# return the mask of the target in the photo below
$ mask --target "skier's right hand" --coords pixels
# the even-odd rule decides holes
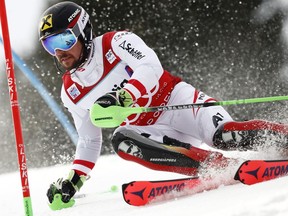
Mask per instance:
[[[95,103],[98,104],[104,108],[106,108],[110,106],[117,106],[128,107],[132,105],[133,104],[133,100],[132,97],[129,92],[124,89],[121,89],[121,90],[107,93],[96,100]]]
[[[52,183],[49,188],[47,192],[47,196],[50,203],[52,203],[54,199],[54,195],[56,194],[60,194],[62,196],[62,200],[64,203],[68,203],[75,193],[80,190],[86,180],[86,176],[81,175],[80,177],[74,170],[71,170],[69,174],[68,178],[63,181],[63,178],[59,178],[57,181]]]

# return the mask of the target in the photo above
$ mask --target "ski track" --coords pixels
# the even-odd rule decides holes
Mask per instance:
[[[92,215],[111,216],[125,216],[158,215],[173,216],[177,215],[226,216],[288,216],[288,194],[287,185],[288,177],[285,177],[251,186],[244,185],[240,183],[235,185],[227,186],[222,186],[217,189],[189,196],[178,198],[174,200],[160,202],[140,207],[131,206],[125,203],[122,197],[121,188],[121,184],[136,180],[154,180],[180,178],[185,176],[177,174],[165,172],[159,172],[151,170],[134,163],[125,161],[114,155],[110,156],[103,156],[99,159],[95,168],[91,174],[91,179],[87,181],[82,189],[77,196],[86,196],[81,198],[76,198],[76,203],[74,207],[58,211],[54,211],[50,210],[47,204],[46,192],[50,183],[56,180],[60,177],[64,177],[69,173],[70,166],[57,166],[45,168],[28,170],[31,197],[34,216],[52,216],[56,215],[67,216],[88,216]],[[21,189],[20,177],[18,172],[0,175],[0,183],[5,195],[0,197],[1,209],[1,215],[9,216],[24,215],[23,199]],[[118,192],[110,192],[111,185],[118,185]]]

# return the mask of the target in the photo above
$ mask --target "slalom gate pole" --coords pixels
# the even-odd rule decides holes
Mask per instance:
[[[28,180],[28,172],[27,168],[25,151],[22,132],[20,112],[18,100],[15,75],[11,49],[6,11],[5,0],[0,0],[0,15],[2,30],[6,62],[6,69],[8,85],[9,89],[11,110],[14,123],[14,129],[18,159],[18,162],[21,180],[24,206],[25,216],[33,216],[31,197],[30,196],[30,192]]]
[[[62,109],[53,98],[48,90],[44,85],[37,77],[28,66],[12,48],[12,57],[14,61],[14,63],[23,73],[30,82],[32,86],[36,89],[39,94],[43,99],[57,118],[58,120],[66,131],[75,146],[77,145],[78,137],[77,131],[76,131],[74,126],[73,126],[69,120],[68,116],[64,113]],[[4,44],[3,43],[3,41],[0,35],[0,43]]]

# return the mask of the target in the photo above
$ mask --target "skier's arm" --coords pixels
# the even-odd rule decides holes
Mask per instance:
[[[149,47],[145,43],[142,39],[135,34],[130,32],[117,32],[111,42],[113,50],[117,56],[129,66],[133,70],[133,74],[128,82],[125,86],[124,89],[130,93],[134,101],[135,101],[146,93],[151,91],[154,87],[158,85],[160,78],[164,72],[161,64],[155,52]]]
[[[76,129],[78,133],[79,137],[76,149],[75,157],[73,163],[72,168],[67,178],[64,181],[62,177],[57,181],[51,184],[47,192],[47,195],[50,203],[52,203],[54,199],[54,195],[57,193],[61,194],[63,203],[64,201],[66,204],[83,185],[86,179],[86,177],[93,168],[97,160],[100,155],[101,146],[102,142],[102,134],[101,129],[94,126],[91,122],[89,116],[89,111],[80,108],[67,99],[66,94],[62,94],[62,99],[65,105],[68,109],[72,115]]]
[[[84,175],[88,175],[93,168],[96,162],[100,155],[101,148],[102,142],[102,133],[101,129],[96,127],[91,123],[88,110],[76,110],[70,111],[73,117],[74,123],[79,136],[72,168],[74,170],[79,174]]]
[[[97,99],[96,103],[103,107],[107,107],[112,105],[116,105],[120,106],[127,107],[131,105],[137,101],[137,99],[149,92],[159,84],[159,80],[163,73],[163,69],[161,64],[155,52],[151,48],[147,46],[141,38],[134,34],[130,32],[118,32],[113,36],[111,43],[114,53],[132,69],[133,73],[127,84],[124,87],[124,88],[117,92],[109,92],[101,97]]]

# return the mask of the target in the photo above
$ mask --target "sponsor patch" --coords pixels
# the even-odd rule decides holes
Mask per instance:
[[[109,49],[107,53],[105,55],[106,58],[111,65],[116,59],[116,57],[111,49]]]
[[[67,90],[68,93],[73,100],[75,100],[81,93],[78,89],[75,83],[71,85]]]
[[[77,8],[76,12],[75,10],[74,12],[68,19],[69,24],[78,14],[79,13],[81,12],[80,9]]]
[[[43,31],[45,30],[53,27],[52,22],[53,24],[52,19],[52,14],[47,14],[49,15],[44,16],[41,21],[40,26],[40,30]]]
[[[130,32],[123,32],[114,36],[114,41],[118,41],[120,39],[124,36],[126,35],[133,34]]]
[[[126,40],[122,42],[119,46],[120,47],[124,50],[125,50],[131,55],[135,58],[139,60],[145,57],[145,55],[140,51],[134,48],[133,48],[132,44],[128,42]]]
[[[219,124],[218,122],[221,121],[223,121],[224,116],[219,113],[218,113],[212,117],[213,125],[214,123],[215,128],[217,128]]]

